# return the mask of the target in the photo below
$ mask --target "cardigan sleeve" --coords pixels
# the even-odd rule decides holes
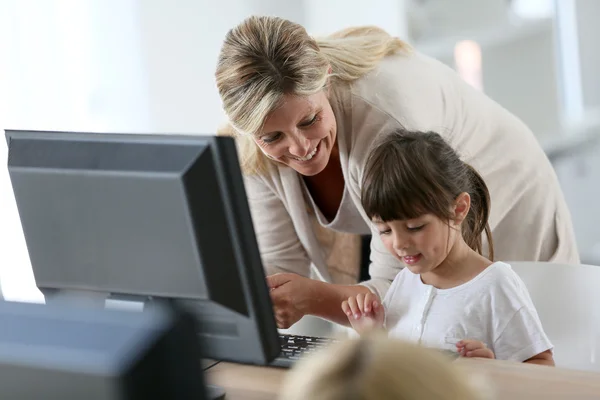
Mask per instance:
[[[283,202],[277,195],[274,190],[265,183],[263,178],[257,175],[244,176],[247,197],[253,221],[254,228],[266,275],[282,272],[292,272],[306,277],[310,276],[310,267],[311,263],[307,254],[299,239],[290,216]]]

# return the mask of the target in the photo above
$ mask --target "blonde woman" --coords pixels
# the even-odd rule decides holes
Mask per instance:
[[[490,390],[483,386],[482,379],[469,381],[451,362],[448,357],[437,352],[400,341],[381,337],[368,337],[355,340],[349,340],[337,343],[322,351],[301,360],[288,374],[282,388],[279,400],[346,400],[350,399],[363,400],[423,400],[472,400],[490,398]]]
[[[314,315],[344,324],[349,322],[339,306],[346,298],[371,291],[382,298],[403,264],[386,251],[377,231],[364,212],[360,198],[363,170],[371,145],[378,137],[401,128],[416,131],[437,131],[471,165],[479,171],[489,187],[492,207],[489,221],[495,243],[495,255],[498,260],[535,260],[579,263],[570,215],[553,168],[532,133],[521,121],[483,94],[464,83],[452,69],[415,51],[402,41],[375,27],[350,28],[323,39],[311,38],[302,26],[281,18],[253,16],[245,20],[227,34],[220,53],[216,73],[216,82],[230,125],[220,133],[233,135],[237,139],[253,220],[279,327],[288,328],[305,315]],[[330,283],[324,253],[312,225],[315,219],[323,226],[332,230],[372,236],[369,273],[371,279],[356,285],[338,285]]]

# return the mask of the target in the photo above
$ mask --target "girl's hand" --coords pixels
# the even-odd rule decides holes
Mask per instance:
[[[465,357],[476,358],[484,358],[495,359],[495,355],[483,342],[474,340],[461,340],[456,344],[457,350],[460,355]]]
[[[350,297],[342,303],[342,311],[346,314],[351,325],[360,335],[374,329],[383,329],[385,318],[385,313],[384,308],[377,295],[370,293],[365,294],[361,293],[355,296]]]

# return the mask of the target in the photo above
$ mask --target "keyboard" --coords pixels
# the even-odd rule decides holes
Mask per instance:
[[[336,339],[320,337],[305,336],[284,334],[280,334],[281,348],[281,354],[269,365],[271,366],[285,368],[290,368],[305,355],[312,353],[329,345],[337,341]]]
[[[282,334],[279,334],[281,345],[281,354],[273,361],[268,365],[273,367],[290,368],[299,360],[304,356],[324,348],[331,344],[339,341],[339,340],[331,338]],[[444,349],[435,349],[453,361],[459,357],[459,354],[455,351]]]

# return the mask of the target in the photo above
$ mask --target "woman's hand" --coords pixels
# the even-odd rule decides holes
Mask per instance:
[[[278,328],[286,329],[290,327],[305,315],[310,313],[311,303],[315,301],[314,288],[318,282],[314,280],[292,273],[278,273],[273,275],[267,276],[267,281],[274,309],[274,313]]]
[[[495,355],[483,342],[474,340],[462,340],[456,343],[457,350],[460,355],[465,357],[478,358],[485,358],[494,359]]]
[[[310,314],[340,324],[348,326],[350,322],[340,306],[344,300],[361,293],[366,294],[371,292],[367,287],[360,285],[338,285],[311,279],[292,273],[278,273],[266,277],[270,292],[276,321],[279,328],[287,329],[306,315]]]
[[[357,333],[362,334],[377,329],[383,329],[385,318],[385,311],[377,295],[370,292],[368,293],[360,293],[355,296],[350,297],[342,303],[342,309],[347,316],[350,323]]]

